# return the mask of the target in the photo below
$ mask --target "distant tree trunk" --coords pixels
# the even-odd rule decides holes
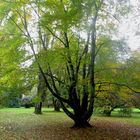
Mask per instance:
[[[37,95],[39,102],[38,101],[35,105],[35,109],[34,112],[36,114],[42,114],[42,105],[46,97],[46,91],[44,79],[43,80],[42,74],[39,74],[39,81],[38,88],[37,93],[38,91]]]
[[[60,112],[60,104],[59,100],[53,97],[53,101],[54,111],[59,112]]]
[[[37,103],[35,105],[35,109],[34,113],[37,114],[42,114],[42,102]]]
[[[116,107],[113,107],[109,106],[105,108],[103,112],[106,116],[110,117],[112,112]]]
[[[104,110],[104,112],[103,112],[106,116],[110,117],[111,116],[111,112],[113,111],[110,110]]]
[[[25,104],[25,108],[30,108],[30,104]]]

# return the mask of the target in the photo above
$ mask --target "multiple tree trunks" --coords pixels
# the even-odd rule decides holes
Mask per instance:
[[[76,112],[78,113],[74,113],[74,119],[73,117],[74,124],[72,128],[81,128],[92,127],[89,122],[91,115],[89,118],[88,113],[90,112],[86,111],[84,112],[82,111],[78,112],[80,113]]]
[[[67,59],[65,60],[66,64],[66,70],[67,76],[68,78],[64,80],[64,82],[60,83],[54,75],[56,75],[57,74],[53,71],[48,62],[48,71],[47,71],[49,78],[46,76],[38,60],[33,47],[32,48],[33,51],[41,74],[45,81],[47,87],[54,97],[56,97],[60,102],[64,111],[75,123],[73,127],[91,127],[91,126],[88,121],[91,116],[93,112],[95,95],[95,79],[94,75],[95,63],[96,51],[95,53],[96,47],[96,22],[98,14],[101,4],[97,4],[96,2],[92,4],[94,8],[95,7],[96,11],[94,17],[91,13],[92,19],[92,23],[89,27],[93,30],[91,31],[87,31],[88,33],[87,42],[86,40],[83,44],[81,43],[82,47],[84,45],[83,53],[77,53],[76,58],[76,65],[74,64],[72,56],[70,50],[71,52],[71,45],[70,38],[68,30],[63,30],[62,28],[61,34],[62,32],[63,39],[60,38],[47,27],[48,31],[52,34],[52,36],[59,40],[63,45],[66,53],[66,57]],[[66,99],[60,92],[60,91],[58,84],[63,84],[66,88],[67,86],[67,93],[68,95]],[[80,66],[81,67],[83,67],[82,80],[85,81],[88,79],[88,82],[86,82],[80,87],[83,87],[83,92],[79,87],[79,82],[81,74]],[[65,104],[69,105],[73,110],[73,112],[69,111],[65,106]],[[64,12],[65,16],[67,16],[67,12],[65,8],[63,8]],[[90,58],[86,56],[88,55],[86,54],[90,54]],[[89,45],[90,46],[90,50],[88,52],[88,50]],[[82,66],[82,62],[85,61],[83,66]],[[86,63],[88,61],[91,63]],[[82,100],[80,99],[83,98]]]
[[[92,127],[88,121],[83,119],[77,118],[78,119],[74,120],[74,124],[72,128],[83,128]]]

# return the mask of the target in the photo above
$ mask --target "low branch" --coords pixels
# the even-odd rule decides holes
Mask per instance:
[[[56,86],[55,80],[54,80],[52,71],[50,67],[49,62],[48,64],[49,70],[51,77],[53,87],[56,93],[59,94],[59,92]]]
[[[75,119],[74,114],[67,109],[64,104],[61,100],[59,100],[62,108],[65,113],[72,119],[74,120]]]
[[[44,74],[50,77],[55,79],[54,80],[58,81],[57,82],[67,86],[68,87],[70,86],[66,85],[66,83],[65,82],[61,80],[57,77],[51,74],[47,73]]]

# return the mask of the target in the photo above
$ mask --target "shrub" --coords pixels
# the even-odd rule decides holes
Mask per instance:
[[[120,116],[125,117],[131,117],[132,109],[130,108],[123,107],[125,108],[121,108],[119,111]]]

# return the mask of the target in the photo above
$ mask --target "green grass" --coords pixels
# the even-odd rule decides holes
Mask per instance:
[[[54,140],[64,139],[77,140],[92,140],[94,136],[95,140],[102,139],[109,140],[114,139],[112,140],[118,139],[123,136],[127,139],[127,138],[140,137],[139,133],[136,131],[140,131],[140,113],[135,113],[138,112],[135,108],[134,110],[134,114],[133,112],[132,117],[118,117],[117,114],[117,110],[114,111],[112,117],[108,117],[98,116],[96,115],[92,117],[90,122],[93,126],[93,128],[89,129],[84,129],[76,130],[69,128],[73,125],[73,121],[69,118],[62,112],[54,112],[52,108],[47,109],[43,107],[43,114],[41,115],[37,115],[33,114],[34,108],[24,109],[26,108],[2,108],[4,109],[0,109],[0,140]]]
[[[64,111],[58,112],[54,112],[54,109],[52,108],[43,108],[42,110],[44,115],[34,115],[34,108],[26,108],[28,109],[22,108],[4,108],[0,109],[0,122],[6,121],[7,119],[12,118],[13,121],[16,122],[22,122],[17,119],[21,119],[20,117],[24,116],[23,117],[23,121],[25,116],[26,117],[28,116],[32,119],[34,119],[35,116],[39,117],[40,119],[45,118],[45,122],[47,120],[48,122],[52,120],[51,119],[55,120],[59,120],[56,118],[60,117],[63,118],[67,120],[70,119],[65,115],[66,114],[62,112]],[[101,118],[106,120],[121,121],[125,122],[126,124],[126,122],[130,124],[140,125],[140,113],[139,109],[134,109],[136,108],[132,109],[132,113],[133,112],[131,117],[120,117],[118,112],[119,110],[120,109],[115,109],[117,110],[113,111],[111,117],[106,117],[99,115],[95,114],[92,118]],[[7,115],[9,116],[11,117],[7,117]],[[24,122],[28,121],[28,120],[24,120],[26,121]],[[29,122],[30,120],[29,118]]]
[[[131,108],[133,114],[134,113],[140,113],[140,109],[136,108]],[[119,108],[113,110],[116,112],[117,112],[121,109]]]
[[[19,108],[2,108],[1,107],[0,112],[13,112],[18,114],[23,113],[33,113],[34,109],[35,108],[26,108],[26,109],[23,107]],[[52,108],[46,108],[48,109],[44,108],[43,107],[43,112],[47,111],[48,112],[54,112],[54,109]]]

